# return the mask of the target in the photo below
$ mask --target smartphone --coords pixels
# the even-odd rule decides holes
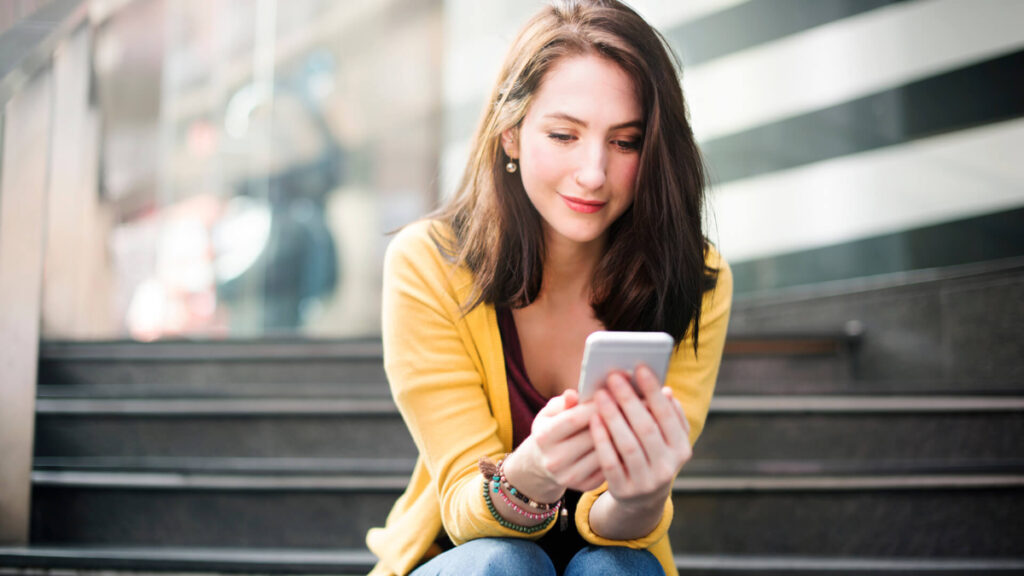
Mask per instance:
[[[665,332],[631,332],[599,331],[591,334],[586,341],[578,389],[580,401],[584,402],[593,398],[598,389],[604,386],[608,375],[615,371],[625,372],[632,378],[635,368],[641,364],[648,366],[657,376],[660,382],[664,382],[674,344],[672,337]]]

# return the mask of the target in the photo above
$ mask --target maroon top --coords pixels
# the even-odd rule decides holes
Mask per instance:
[[[513,315],[510,309],[498,307],[496,311],[502,343],[507,376],[510,407],[513,427],[513,447],[518,447],[530,434],[534,418],[549,400],[537,391],[528,379]],[[565,532],[556,526],[537,541],[552,560],[558,573],[562,573],[568,563],[576,553],[587,545],[586,541],[580,536],[574,522],[576,507],[581,494],[579,491],[567,490],[564,504],[567,510],[569,522]]]

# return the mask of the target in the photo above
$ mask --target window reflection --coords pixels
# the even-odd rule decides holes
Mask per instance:
[[[307,336],[338,337],[374,335],[379,329],[380,266],[389,231],[419,216],[435,203],[439,140],[441,2],[363,1],[338,3],[319,0],[261,1],[140,0],[105,10],[101,1],[94,8],[92,105],[101,124],[94,212],[103,224],[87,226],[111,265],[90,272],[109,276],[110,294],[93,298],[95,308],[106,310],[83,324],[75,314],[44,310],[44,339],[234,338]],[[87,247],[64,245],[62,255],[47,261],[51,269],[70,265]]]

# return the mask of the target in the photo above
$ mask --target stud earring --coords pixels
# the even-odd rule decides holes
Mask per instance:
[[[505,167],[506,171],[511,174],[516,172],[518,168],[515,159],[509,159],[509,160]]]

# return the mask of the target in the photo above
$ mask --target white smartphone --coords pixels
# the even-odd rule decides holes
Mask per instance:
[[[580,401],[584,402],[593,398],[598,389],[604,386],[607,376],[614,371],[626,372],[632,378],[635,368],[641,364],[647,365],[657,376],[664,383],[674,342],[669,334],[662,332],[629,332],[599,331],[591,334],[586,341],[578,389]]]

